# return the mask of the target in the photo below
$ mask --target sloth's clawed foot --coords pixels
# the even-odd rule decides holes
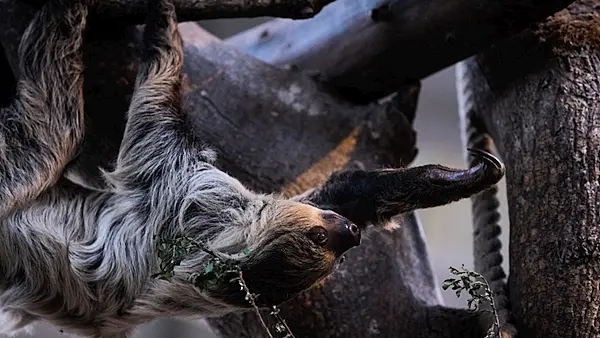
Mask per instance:
[[[479,149],[468,148],[469,153],[479,161],[477,165],[467,170],[454,169],[441,166],[430,165],[421,167],[417,167],[413,169],[425,168],[433,185],[448,186],[463,191],[465,195],[462,197],[467,197],[473,194],[486,189],[495,184],[504,176],[505,169],[503,163],[496,157],[489,153]]]
[[[470,153],[479,160],[478,164],[469,169],[456,169],[438,165],[427,165],[409,168],[376,170],[370,171],[346,171],[333,174],[322,186],[306,197],[306,201],[325,209],[330,209],[346,217],[363,228],[370,224],[379,224],[387,222],[393,216],[413,210],[444,205],[476,194],[493,186],[504,176],[505,168],[502,162],[490,153],[476,149],[469,149]]]

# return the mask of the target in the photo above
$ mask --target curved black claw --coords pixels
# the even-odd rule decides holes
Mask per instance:
[[[490,186],[497,183],[501,180],[505,172],[505,168],[502,162],[492,154],[480,149],[468,148],[469,152],[479,163],[466,170],[454,169],[441,166],[423,166],[423,168],[429,167],[429,172],[432,184],[447,186],[463,186],[466,192],[472,190],[467,187],[472,187],[472,189],[477,190],[481,187],[484,187],[479,190],[484,190]]]
[[[323,185],[308,196],[307,201],[321,208],[330,209],[347,218],[362,228],[369,224],[385,222],[395,215],[417,209],[434,207],[443,205],[469,197],[490,188],[501,180],[505,172],[504,164],[494,155],[479,149],[467,149],[480,162],[467,170],[450,168],[438,165],[427,165],[409,168],[366,171],[347,171],[334,174]]]
[[[502,161],[492,154],[486,151],[476,148],[467,148],[467,151],[474,157],[494,166],[498,173],[501,179],[505,172],[505,167]]]

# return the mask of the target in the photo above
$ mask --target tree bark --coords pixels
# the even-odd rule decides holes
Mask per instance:
[[[506,177],[510,220],[510,266],[509,293],[516,327],[521,337],[594,337],[600,335],[600,323],[597,310],[600,305],[600,235],[598,224],[600,217],[600,188],[598,181],[600,174],[600,76],[598,72],[600,65],[600,17],[598,0],[583,0],[576,3],[537,26],[460,64],[457,73],[463,114],[476,114],[484,120],[507,167]]]
[[[229,38],[228,43],[261,60],[276,65],[292,64],[304,70],[321,72],[327,82],[348,100],[355,102],[370,102],[393,92],[408,82],[423,78],[478,52],[567,6],[574,0],[534,0],[530,1],[514,0],[494,1],[466,0],[339,0],[325,7],[322,12],[310,20],[296,20],[276,19]]]

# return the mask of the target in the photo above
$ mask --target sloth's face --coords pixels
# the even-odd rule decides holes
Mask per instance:
[[[261,210],[260,221],[261,230],[249,238],[250,243],[254,242],[253,249],[242,266],[243,276],[251,292],[260,294],[256,302],[262,305],[275,305],[283,302],[312,286],[330,274],[342,255],[351,248],[360,244],[361,234],[360,229],[347,219],[334,212],[324,210],[302,203],[287,201],[276,201]]]

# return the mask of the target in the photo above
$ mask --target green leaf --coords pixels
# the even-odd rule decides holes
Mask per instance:
[[[480,303],[480,299],[478,298],[472,298],[468,300],[467,304],[469,309],[473,311],[476,311],[479,307]]]
[[[204,274],[209,274],[214,271],[214,264],[212,263],[207,263],[209,264],[205,265],[204,270]]]
[[[453,279],[447,279],[443,281],[442,286],[443,289],[446,290],[455,283],[455,280]]]

